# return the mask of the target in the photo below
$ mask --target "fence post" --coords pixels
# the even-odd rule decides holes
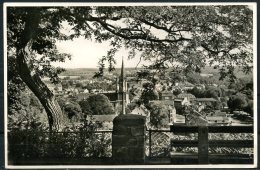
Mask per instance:
[[[208,152],[208,127],[206,126],[199,126],[198,129],[198,163],[201,164],[207,164],[209,163]]]
[[[115,164],[144,164],[145,162],[145,116],[130,114],[126,114],[124,115],[120,115],[116,117],[113,121],[112,143],[112,156]]]
[[[29,152],[29,141],[28,137],[29,139],[28,135],[32,135],[29,133],[27,134],[26,135],[26,142],[25,143],[26,147],[25,145],[26,149],[26,158],[29,154],[28,155]]]
[[[149,156],[151,159],[151,133],[152,133],[151,129],[149,129]]]

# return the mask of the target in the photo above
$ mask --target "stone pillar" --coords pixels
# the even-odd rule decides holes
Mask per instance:
[[[112,145],[112,153],[113,159],[115,164],[144,164],[145,160],[145,123],[146,117],[144,116],[131,114],[128,114],[124,115],[120,115],[116,117],[113,121]]]

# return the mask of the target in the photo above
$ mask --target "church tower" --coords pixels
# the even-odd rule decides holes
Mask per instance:
[[[120,113],[118,114],[126,114],[126,108],[125,110],[127,104],[130,103],[129,94],[127,88],[127,83],[125,75],[124,61],[122,58],[122,63],[120,76],[116,79],[116,88],[117,100],[116,104],[115,108],[116,107],[120,106]]]

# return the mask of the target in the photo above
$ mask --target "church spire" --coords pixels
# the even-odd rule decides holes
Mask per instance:
[[[124,63],[123,56],[122,58],[121,73],[119,79],[119,91],[121,92],[125,92],[125,76]]]
[[[126,85],[125,77],[124,62],[123,56],[122,58],[122,62],[121,71],[120,80],[120,84],[121,88],[120,91],[122,95],[122,114],[125,114],[125,103],[126,101],[125,102],[126,97],[125,99],[126,95],[126,87],[125,83]]]
[[[123,80],[125,79],[124,64],[124,60],[122,56],[122,60],[121,71],[120,79]]]

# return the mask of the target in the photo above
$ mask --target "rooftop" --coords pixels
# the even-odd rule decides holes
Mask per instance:
[[[149,102],[159,104],[167,105],[174,106],[174,101],[172,100],[153,100]]]
[[[201,102],[211,102],[218,101],[216,99],[212,98],[197,98],[194,100]]]
[[[112,122],[113,120],[117,115],[115,114],[111,114],[113,115],[95,115],[87,116],[87,120],[89,120],[101,122]]]
[[[170,91],[162,91],[161,94],[165,96],[165,95],[169,95],[173,96],[173,93]]]
[[[178,95],[177,94],[177,98],[186,98],[184,97],[188,98],[192,98],[194,99],[197,98],[193,95],[189,93],[182,93]]]
[[[217,120],[221,121],[225,120],[223,121],[228,121],[228,118],[224,116],[208,116],[205,118],[209,121],[213,121]]]

